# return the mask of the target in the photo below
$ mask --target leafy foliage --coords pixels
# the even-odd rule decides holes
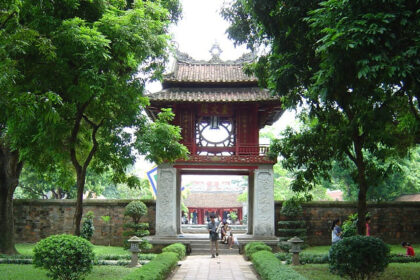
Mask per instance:
[[[331,272],[338,274],[341,276],[347,276],[351,279],[372,279],[372,277],[384,271],[389,262],[389,256],[390,250],[388,246],[380,239],[368,236],[353,236],[344,239],[332,245],[329,255],[329,267]]]
[[[38,242],[34,249],[34,266],[48,270],[47,275],[50,279],[69,280],[73,280],[84,279],[85,275],[91,272],[93,265],[94,256],[92,244],[83,238],[64,234],[62,235],[53,235]]]
[[[165,252],[158,255],[152,260],[146,264],[124,277],[123,280],[136,280],[140,279],[147,280],[165,280],[171,272],[178,262],[178,254],[171,252]]]
[[[345,237],[355,236],[357,233],[357,223],[358,217],[357,213],[353,214],[350,214],[347,220],[344,221],[342,225],[342,235],[343,239]]]
[[[306,108],[300,115],[303,125],[299,131],[286,130],[282,138],[273,143],[271,149],[274,155],[281,154],[285,168],[294,172],[295,178],[291,185],[292,190],[307,193],[319,183],[321,178],[329,181],[332,161],[343,162],[347,160],[351,163],[351,175],[358,188],[358,216],[364,216],[366,212],[366,191],[385,175],[383,168],[379,168],[387,159],[404,157],[409,148],[419,142],[420,118],[418,91],[419,80],[415,78],[420,70],[420,62],[412,58],[420,51],[419,36],[419,15],[413,7],[414,2],[404,0],[379,2],[365,0],[356,2],[332,0],[321,2],[313,0],[301,1],[270,1],[242,0],[233,2],[223,10],[222,14],[232,24],[228,31],[230,36],[238,43],[245,43],[252,49],[262,46],[264,50],[258,60],[247,69],[258,77],[261,85],[280,95],[286,108],[293,108],[304,103]],[[358,222],[358,233],[364,233],[364,223]]]
[[[276,257],[273,253],[266,251],[257,251],[252,256],[252,261],[256,270],[260,277],[264,280],[305,280],[306,278],[302,276],[298,273],[288,266],[281,264],[280,260],[276,258]]]
[[[283,202],[281,210],[281,214],[287,217],[295,217],[300,216],[303,214],[303,210],[301,204],[301,203],[298,199],[294,198],[293,198]]]
[[[252,255],[256,252],[261,251],[267,251],[271,252],[272,250],[272,248],[264,243],[262,242],[251,242],[247,244],[246,244],[244,248],[246,257],[250,259],[252,259]]]
[[[127,229],[123,233],[124,236],[129,237],[136,236],[140,238],[149,235],[150,233],[148,229],[150,224],[146,223],[140,223],[140,219],[147,214],[147,206],[141,201],[132,201],[125,207],[124,216],[131,218],[132,222],[128,222],[124,224],[124,229]],[[143,239],[141,243],[139,244],[139,248],[144,249],[151,249],[151,244],[147,240]],[[124,247],[128,249],[130,247],[128,241],[124,242]]]
[[[94,233],[95,228],[93,224],[94,213],[91,211],[89,211],[85,216],[85,217],[82,224],[81,234],[80,236],[85,239],[89,241],[92,237]]]
[[[172,252],[177,254],[179,260],[181,260],[185,257],[186,253],[186,249],[185,245],[184,245],[180,243],[175,243],[173,244],[172,244],[163,248],[162,251],[163,252]]]

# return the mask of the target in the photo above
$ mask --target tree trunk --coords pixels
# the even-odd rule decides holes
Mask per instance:
[[[15,247],[13,207],[13,194],[18,184],[19,177],[23,166],[23,164],[19,159],[19,153],[16,151],[11,151],[4,143],[0,143],[0,253],[9,255],[18,254]]]
[[[80,226],[82,218],[83,212],[83,198],[84,188],[85,184],[86,170],[81,169],[81,170],[77,172],[77,199],[75,212],[74,219],[74,233],[76,236],[80,236]]]
[[[366,178],[366,168],[362,148],[360,141],[360,137],[358,137],[354,144],[355,148],[356,160],[357,171],[358,171],[357,177],[357,181],[359,189],[358,198],[358,205],[357,207],[358,213],[357,230],[359,235],[365,235],[366,229],[365,219],[367,211],[367,201],[366,201],[368,186]]]

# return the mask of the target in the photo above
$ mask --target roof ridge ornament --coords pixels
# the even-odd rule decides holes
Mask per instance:
[[[217,41],[212,45],[212,46],[209,51],[212,56],[212,58],[208,61],[211,63],[222,63],[222,59],[221,61],[220,56],[223,51],[220,47]]]

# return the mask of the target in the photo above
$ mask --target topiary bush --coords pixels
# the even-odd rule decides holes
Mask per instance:
[[[130,217],[132,221],[124,224],[123,226],[125,230],[122,234],[128,239],[133,236],[136,236],[140,238],[149,235],[150,233],[148,229],[149,225],[148,223],[140,223],[140,219],[147,214],[147,207],[142,201],[136,200],[138,201],[133,201],[128,204],[125,208],[124,216]],[[147,240],[143,239],[143,241],[139,244],[139,248],[143,250],[147,250],[152,248],[151,244]],[[127,250],[130,246],[127,240],[124,242],[124,246]]]
[[[81,230],[80,235],[80,237],[84,238],[89,241],[90,241],[94,233],[95,228],[93,224],[94,213],[92,211],[88,211],[83,221]]]
[[[165,252],[160,254],[150,262],[137,269],[133,272],[125,276],[122,280],[162,280],[166,279],[173,269],[174,269],[178,262],[178,257],[176,253],[170,252]]]
[[[52,279],[67,280],[73,280],[84,279],[85,276],[91,272],[94,258],[93,247],[91,243],[85,239],[80,237],[64,234],[60,235],[54,235],[39,241],[33,249],[34,255],[33,262],[36,267],[47,269],[47,276]]]
[[[282,203],[281,214],[287,217],[294,217],[301,216],[303,213],[303,209],[301,205],[301,201],[297,198],[292,198],[288,200],[287,200]]]
[[[288,200],[284,201],[282,205],[281,214],[287,217],[288,220],[278,222],[279,228],[278,230],[279,234],[279,246],[283,251],[288,252],[291,248],[291,244],[287,240],[296,236],[305,241],[307,237],[307,233],[306,224],[302,217],[303,211],[301,204],[301,199],[295,197]],[[305,248],[307,244],[303,244],[300,248]]]
[[[280,260],[272,253],[264,250],[256,252],[252,255],[252,262],[254,265],[255,269],[259,275],[262,280],[305,280],[306,278],[302,276],[294,270],[288,266],[281,264]]]
[[[246,257],[249,259],[251,259],[253,254],[256,252],[261,251],[267,251],[271,252],[272,250],[272,248],[264,243],[262,242],[251,242],[247,244],[246,244],[244,248]]]
[[[162,251],[163,252],[172,252],[177,254],[179,260],[183,259],[185,257],[186,253],[186,249],[185,245],[184,245],[180,243],[175,243],[173,244],[172,244],[163,248]]]
[[[384,271],[389,262],[390,248],[380,239],[368,236],[353,236],[344,239],[332,245],[329,254],[329,268],[332,273],[342,276],[347,276],[351,279],[372,279],[372,277]]]

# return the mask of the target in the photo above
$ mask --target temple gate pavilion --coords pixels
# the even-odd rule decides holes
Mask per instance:
[[[172,164],[166,163],[158,166],[156,209],[156,232],[155,239],[175,239],[181,235],[181,175],[248,175],[248,237],[268,239],[275,236],[275,219],[273,185],[274,187],[273,168],[274,162],[267,157],[268,146],[259,145],[259,130],[265,126],[273,124],[282,114],[281,103],[278,97],[273,97],[267,90],[259,88],[257,79],[244,73],[244,63],[251,61],[253,57],[249,53],[234,61],[222,61],[220,57],[221,49],[215,44],[210,51],[212,58],[208,61],[198,61],[185,54],[178,52],[173,68],[163,79],[162,90],[148,95],[150,103],[146,111],[153,120],[161,108],[171,108],[175,114],[174,124],[182,128],[182,143],[189,149],[190,155],[187,160],[179,160]]]

